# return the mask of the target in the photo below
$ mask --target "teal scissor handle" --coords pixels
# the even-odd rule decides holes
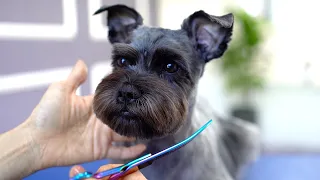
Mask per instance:
[[[137,167],[140,169],[144,168],[152,164],[152,162],[179,149],[181,148],[190,142],[196,137],[205,129],[209,126],[208,125],[212,123],[212,120],[210,120],[198,130],[190,136],[184,140],[172,146],[153,155],[152,154],[148,154],[134,160],[124,165],[104,171],[93,174],[89,172],[80,173],[69,180],[77,180],[86,179],[92,177],[98,179],[100,179],[107,176],[111,176],[109,180],[116,180],[123,176],[126,172],[133,168]]]
[[[108,170],[97,173],[94,174],[90,172],[86,172],[80,173],[75,176],[69,179],[72,180],[78,180],[85,179],[93,177],[97,179],[101,179],[101,178],[115,174],[120,173],[124,171],[133,164],[142,160],[143,159],[148,157],[152,155],[151,154],[147,154],[128,163],[124,165],[119,166]]]

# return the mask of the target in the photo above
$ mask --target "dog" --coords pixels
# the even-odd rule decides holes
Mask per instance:
[[[196,11],[183,21],[180,29],[174,30],[157,27],[148,27],[143,25],[143,18],[135,9],[121,4],[109,6],[103,6],[96,11],[94,15],[107,12],[106,16],[108,31],[108,38],[113,47],[112,54],[112,72],[104,77],[98,85],[94,94],[93,109],[98,118],[120,135],[134,137],[147,145],[146,153],[156,153],[169,147],[188,137],[209,120],[213,118],[213,123],[192,142],[178,151],[156,161],[151,165],[141,170],[148,180],[231,180],[239,178],[243,169],[258,158],[259,152],[259,130],[257,126],[238,118],[223,118],[218,116],[197,93],[198,82],[203,75],[206,64],[221,57],[227,49],[233,32],[234,18],[232,13],[219,16],[211,15],[202,10]]]

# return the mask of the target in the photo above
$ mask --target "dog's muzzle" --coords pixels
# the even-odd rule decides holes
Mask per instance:
[[[143,74],[143,75],[130,71],[120,70],[114,72],[107,76],[101,81],[96,90],[93,105],[94,112],[99,119],[119,134],[126,136],[131,136],[146,139],[150,139],[154,137],[161,137],[175,132],[181,125],[187,114],[187,100],[182,90],[173,87],[168,81],[153,74]]]

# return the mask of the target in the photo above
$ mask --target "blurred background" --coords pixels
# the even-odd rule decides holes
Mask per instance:
[[[0,134],[16,126],[26,119],[40,99],[50,83],[66,78],[77,59],[81,58],[87,63],[89,70],[89,79],[76,93],[83,95],[93,93],[101,78],[110,72],[110,45],[107,39],[107,30],[105,26],[105,16],[91,16],[102,5],[110,5],[120,3],[133,7],[143,15],[145,25],[175,29],[179,28],[183,20],[195,11],[203,10],[210,14],[217,15],[233,12],[235,16],[235,32],[229,49],[221,59],[211,62],[207,67],[199,86],[199,94],[209,99],[213,109],[225,116],[237,116],[258,124],[262,131],[263,155],[245,173],[244,180],[316,180],[320,179],[320,155],[320,115],[319,111],[320,103],[320,64],[317,46],[320,40],[320,26],[315,25],[320,14],[316,1],[312,0],[297,1],[281,0],[141,0],[59,0],[53,1],[45,0],[0,0],[0,122]],[[69,167],[46,169],[31,176],[25,180],[50,179],[67,179]],[[106,164],[107,160],[84,164],[88,169],[94,171],[101,165]]]

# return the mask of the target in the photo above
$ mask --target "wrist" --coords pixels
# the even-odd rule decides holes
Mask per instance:
[[[33,173],[41,169],[40,154],[41,156],[40,146],[37,145],[33,133],[32,129],[27,120],[17,127],[5,133],[0,136],[0,146],[5,147],[3,151],[0,155],[0,170],[1,174],[5,176],[4,180],[5,179],[20,179]]]

